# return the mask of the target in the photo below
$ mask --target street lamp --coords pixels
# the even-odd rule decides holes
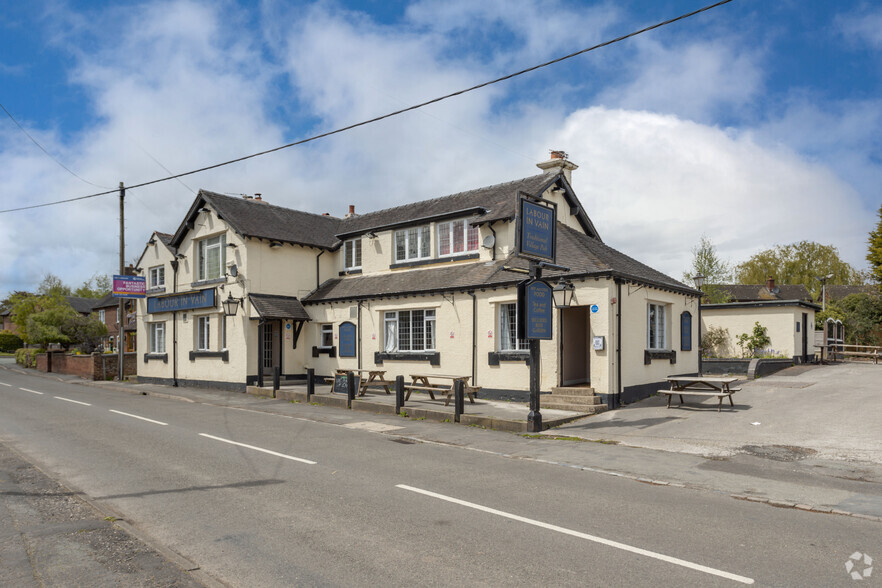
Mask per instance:
[[[826,295],[825,291],[826,285],[826,281],[833,278],[834,274],[831,273],[825,276],[819,277],[815,276],[815,279],[820,281],[822,284],[822,311],[825,311]]]
[[[552,295],[555,307],[555,308],[562,309],[568,308],[571,304],[575,288],[572,282],[560,277],[558,283],[552,288]]]
[[[224,316],[236,316],[240,302],[244,299],[240,298],[233,298],[231,294],[232,293],[228,293],[228,298],[222,301],[222,304],[224,312]]]
[[[702,355],[701,332],[701,300],[704,294],[702,290],[705,280],[705,276],[698,272],[693,278],[695,286],[701,293],[698,299],[698,315],[697,320],[698,324],[697,326],[698,342],[697,347],[699,355],[698,356],[698,372],[700,376],[702,372]]]

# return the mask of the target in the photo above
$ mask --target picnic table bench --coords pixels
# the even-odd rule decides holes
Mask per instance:
[[[336,369],[336,375],[345,375],[350,372],[359,377],[359,385],[358,396],[364,396],[369,387],[381,387],[385,390],[386,394],[392,394],[389,387],[395,383],[384,379],[385,370],[365,369]],[[334,378],[326,378],[324,382],[334,385]],[[367,374],[367,379],[365,379],[364,374]]]
[[[834,350],[832,354],[834,362],[837,356],[844,356],[865,357],[872,358],[875,365],[878,365],[878,361],[880,357],[880,354],[878,350],[870,351],[860,351],[838,350]]]
[[[405,400],[409,400],[411,392],[415,391],[428,392],[432,400],[436,400],[434,395],[436,392],[445,395],[445,406],[448,406],[451,399],[455,391],[455,385],[457,381],[462,381],[464,394],[468,396],[470,403],[475,404],[474,399],[481,387],[469,386],[468,383],[470,376],[463,376],[436,374],[411,374],[412,383],[404,387],[406,393]],[[431,383],[428,378],[433,378],[445,380],[449,380],[449,383]]]
[[[675,395],[679,396],[680,405],[684,404],[683,395],[710,396],[718,398],[718,412],[721,411],[723,398],[728,398],[731,406],[733,407],[732,394],[742,389],[730,386],[739,379],[735,377],[691,376],[670,376],[665,379],[671,384],[670,390],[658,390],[658,395],[667,395],[667,408],[671,407],[671,398]]]

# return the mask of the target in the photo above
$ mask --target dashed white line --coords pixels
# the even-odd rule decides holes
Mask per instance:
[[[168,424],[164,422],[158,421],[144,417],[124,412],[111,409],[109,409],[109,413],[110,412],[118,414],[145,421],[159,425],[167,426]]]
[[[202,433],[198,435],[208,438],[234,445],[243,447],[279,457],[312,465],[318,464],[317,462],[305,459],[284,454],[269,450],[246,444]]]
[[[717,576],[745,584],[754,585],[753,579],[691,562],[618,542],[546,523],[480,505],[429,491],[405,485],[399,483],[396,487],[470,508],[557,532],[648,557],[694,570]]]
[[[19,388],[20,390],[28,392],[39,395],[43,395],[45,393],[37,391],[25,388]]]
[[[12,387],[12,385],[7,383],[1,382],[0,381],[0,385],[2,385],[8,387]]]
[[[79,401],[70,399],[64,397],[54,396],[54,398],[65,401],[82,405],[87,406],[91,406],[91,404],[84,402]]]

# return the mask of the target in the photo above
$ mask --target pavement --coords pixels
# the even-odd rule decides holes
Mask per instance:
[[[638,483],[698,489],[781,508],[793,508],[829,515],[850,516],[882,522],[882,366],[851,364],[794,367],[773,376],[739,384],[743,389],[734,395],[735,406],[717,412],[716,399],[686,398],[685,406],[666,408],[662,398],[650,398],[615,411],[576,420],[536,435],[511,433],[379,412],[355,410],[279,398],[264,398],[236,392],[130,383],[85,381],[73,376],[40,373],[1,362],[3,368],[77,384],[136,394],[154,395],[189,402],[284,415],[387,435],[401,441],[439,444],[516,460],[526,460],[630,479]]]

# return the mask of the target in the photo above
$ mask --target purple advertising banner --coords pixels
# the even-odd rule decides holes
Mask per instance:
[[[146,298],[146,277],[132,276],[113,275],[113,284],[112,295],[116,298]]]

